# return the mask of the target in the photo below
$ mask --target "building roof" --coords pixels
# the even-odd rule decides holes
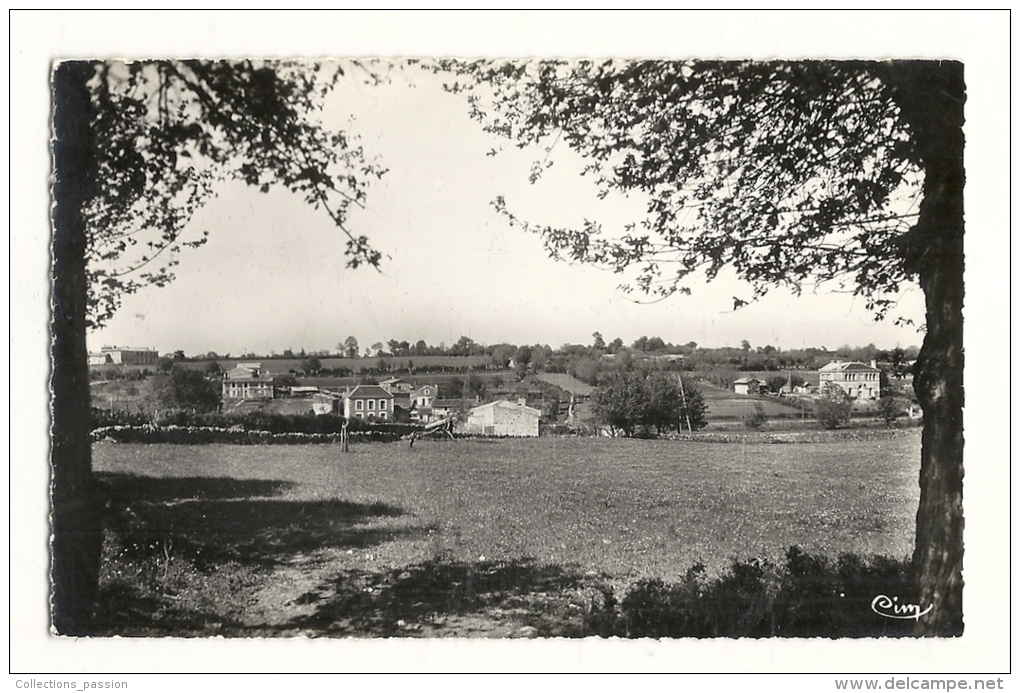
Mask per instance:
[[[455,408],[461,405],[461,399],[437,399],[433,401],[433,408]]]
[[[155,348],[147,347],[113,346],[104,346],[100,348],[102,352],[124,351],[143,352],[148,352],[154,353],[158,352]]]
[[[470,410],[473,413],[482,409],[489,408],[494,408],[518,410],[522,410],[537,417],[541,417],[541,411],[537,409],[528,406],[505,400],[499,400],[474,407]]]
[[[749,384],[753,382],[760,383],[761,381],[754,377],[746,377],[734,381],[734,384]]]
[[[378,385],[359,385],[347,394],[347,398],[354,399],[362,399],[393,398],[393,394],[384,388]]]
[[[847,362],[833,361],[819,369],[819,372],[841,372],[852,371],[875,372],[879,372],[879,369],[870,366],[860,362],[855,362],[851,361]]]
[[[249,368],[239,366],[225,372],[223,378],[227,381],[262,382],[273,382],[273,377],[267,374],[263,374]]]

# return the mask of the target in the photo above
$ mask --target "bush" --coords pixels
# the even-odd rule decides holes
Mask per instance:
[[[733,562],[728,572],[713,580],[708,578],[703,563],[691,566],[680,583],[671,584],[658,580],[644,580],[633,586],[619,603],[611,595],[588,613],[588,629],[602,636],[643,637],[874,637],[910,635],[914,621],[889,619],[876,614],[870,606],[877,595],[897,596],[901,603],[915,603],[908,560],[899,561],[881,557],[866,560],[854,554],[843,554],[836,561],[808,554],[795,546],[787,550],[782,566],[761,558]]]
[[[753,413],[747,415],[744,419],[744,423],[745,427],[755,430],[757,430],[767,422],[768,418],[760,402],[755,402]]]
[[[877,403],[878,412],[886,425],[889,426],[896,421],[903,411],[903,407],[894,395],[888,392],[883,392]]]
[[[852,403],[840,386],[834,383],[827,382],[822,389],[819,397],[815,404],[816,417],[825,429],[834,429],[849,422],[852,408]]]
[[[163,413],[159,423],[167,427],[192,428],[239,429],[243,431],[265,432],[274,435],[294,433],[299,434],[339,434],[345,419],[340,415],[283,414],[260,411],[249,411],[239,415],[231,415],[215,412],[204,413],[185,410],[172,410]],[[117,410],[104,410],[93,408],[93,429],[121,426],[141,426],[151,424],[149,416]],[[416,428],[410,425],[393,423],[370,423],[357,419],[351,419],[348,430],[352,432],[380,433],[397,437],[408,434]]]

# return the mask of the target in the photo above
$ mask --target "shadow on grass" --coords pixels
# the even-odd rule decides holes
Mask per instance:
[[[382,503],[356,503],[340,500],[302,500],[273,497],[294,486],[287,481],[197,477],[161,478],[123,474],[97,474],[106,507],[100,605],[94,635],[205,635],[245,627],[239,620],[246,606],[239,602],[273,567],[294,562],[301,555],[324,549],[370,547],[410,535],[425,534],[429,528],[388,522],[405,514],[402,509]]]
[[[228,477],[157,477],[120,473],[98,472],[95,475],[105,499],[114,504],[171,502],[183,500],[218,499],[233,499],[274,496],[295,486],[293,482],[279,480],[239,479]]]
[[[120,474],[98,475],[108,501],[107,530],[115,539],[122,557],[135,560],[158,555],[188,558],[200,570],[216,563],[231,561],[246,565],[269,566],[290,560],[296,554],[327,548],[363,548],[391,540],[408,531],[380,526],[374,520],[403,516],[403,509],[381,503],[356,503],[340,500],[292,500],[269,497],[294,486],[290,482],[270,480],[241,480],[229,478],[159,478]]]
[[[539,565],[529,558],[503,562],[458,562],[436,559],[424,563],[380,573],[347,572],[334,582],[299,598],[302,602],[318,604],[313,614],[290,621],[284,629],[310,630],[325,636],[350,635],[377,637],[400,636],[443,636],[451,617],[479,616],[489,624],[482,629],[488,634],[510,635],[532,628],[530,635],[577,637],[585,636],[585,577],[557,565]],[[462,627],[450,635],[469,635],[471,628]],[[503,626],[492,628],[493,621]]]

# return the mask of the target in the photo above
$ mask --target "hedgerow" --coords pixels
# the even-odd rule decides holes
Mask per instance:
[[[702,563],[692,566],[678,584],[655,579],[639,581],[619,601],[609,593],[587,616],[587,628],[602,636],[669,638],[696,637],[877,637],[910,635],[915,620],[883,617],[871,608],[874,600],[882,595],[898,599],[900,604],[913,603],[909,561],[878,557],[867,560],[854,554],[842,554],[836,561],[809,554],[794,546],[787,550],[783,564],[757,558],[733,562],[727,573],[710,580]]]
[[[148,424],[139,426],[111,426],[93,429],[92,440],[122,443],[143,443],[152,444],[163,443],[189,445],[220,443],[243,445],[340,443],[340,433],[327,433],[275,432],[260,430],[248,430],[238,425],[227,428],[220,427],[180,426],[173,425],[161,426]],[[373,429],[350,431],[351,442],[391,442],[400,438],[402,434],[391,431]]]

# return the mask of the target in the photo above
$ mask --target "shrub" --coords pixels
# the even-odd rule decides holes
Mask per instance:
[[[644,637],[864,637],[905,636],[911,633],[914,621],[882,618],[870,606],[878,595],[896,596],[904,603],[914,603],[908,561],[878,557],[867,560],[853,554],[843,554],[835,562],[791,546],[782,565],[758,558],[734,562],[728,571],[714,580],[707,577],[705,566],[699,563],[689,569],[680,583],[672,584],[657,580],[645,580],[634,585],[619,603],[610,595],[587,614],[588,630],[603,636]]]
[[[852,407],[852,403],[840,386],[834,383],[827,382],[822,389],[819,397],[815,404],[816,417],[825,429],[834,429],[849,422]]]
[[[757,430],[767,422],[768,418],[760,402],[755,402],[754,408],[753,412],[744,417],[744,425],[748,428],[755,430]]]
[[[895,422],[897,418],[901,415],[903,409],[896,397],[888,392],[883,392],[877,403],[878,411],[885,424],[888,426]]]

